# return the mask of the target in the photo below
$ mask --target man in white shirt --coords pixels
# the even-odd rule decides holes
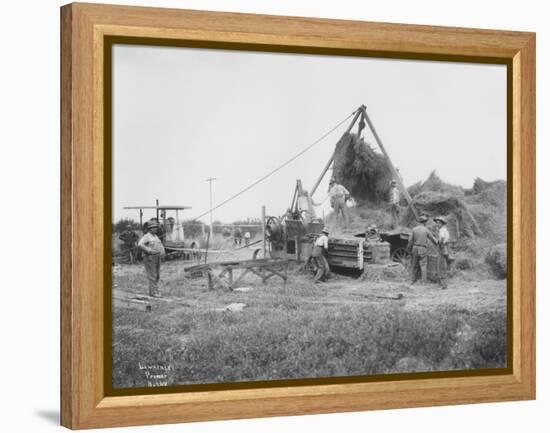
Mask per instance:
[[[397,186],[397,181],[392,179],[391,183],[390,196],[391,211],[392,223],[392,228],[395,228],[399,226],[400,221],[399,217],[400,211],[399,202],[400,204],[400,194],[399,190]]]
[[[149,281],[149,295],[152,297],[161,297],[158,287],[160,278],[160,266],[161,256],[165,256],[165,250],[163,245],[157,234],[159,226],[155,218],[148,222],[148,230],[140,240],[137,246],[144,252],[144,258],[143,260],[147,278]]]
[[[322,281],[326,281],[329,275],[330,270],[329,265],[326,259],[326,255],[328,254],[328,230],[326,227],[322,230],[322,234],[318,236],[314,243],[313,247],[312,256],[311,256],[316,269],[314,280],[317,283]]]
[[[447,289],[448,268],[451,262],[449,254],[449,249],[448,245],[450,241],[450,235],[447,228],[447,222],[445,218],[441,216],[433,219],[439,230],[437,239],[438,241],[439,252],[438,269],[439,284],[442,289]]]
[[[335,221],[337,224],[339,215],[341,214],[344,221],[344,227],[347,228],[348,222],[347,210],[347,206],[346,201],[350,198],[350,194],[348,190],[342,185],[337,183],[333,180],[331,180],[329,189],[329,193],[331,205],[334,210],[335,217]]]

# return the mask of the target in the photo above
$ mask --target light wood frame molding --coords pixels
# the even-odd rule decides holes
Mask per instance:
[[[535,399],[535,37],[533,33],[288,17],[75,3],[61,7],[61,394],[61,424],[73,429],[352,411],[531,399]],[[104,41],[106,36],[117,36],[244,44],[260,49],[264,46],[313,50],[317,52],[353,51],[360,54],[416,58],[439,56],[460,60],[483,58],[508,63],[512,123],[509,128],[512,181],[508,209],[511,226],[508,244],[513,245],[511,286],[512,300],[512,367],[509,374],[465,377],[431,378],[323,385],[277,387],[109,397],[104,394],[104,302],[103,279],[106,263],[104,259],[104,106],[103,81]]]

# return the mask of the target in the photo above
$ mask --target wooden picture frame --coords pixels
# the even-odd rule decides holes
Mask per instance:
[[[76,3],[61,7],[61,415],[61,425],[74,429],[351,411],[535,399],[535,37],[533,33],[256,15]],[[178,45],[181,41],[194,46],[223,46],[240,49],[289,52],[501,63],[508,65],[508,109],[509,171],[512,175],[508,195],[509,231],[509,319],[511,323],[511,366],[505,374],[437,377],[419,374],[393,380],[216,390],[141,395],[107,396],[105,380],[104,344],[111,330],[104,324],[109,300],[104,295],[104,275],[111,262],[103,247],[109,243],[110,214],[106,219],[105,190],[111,186],[106,182],[104,117],[110,115],[110,108],[104,105],[106,39],[113,38],[151,38],[159,42]]]

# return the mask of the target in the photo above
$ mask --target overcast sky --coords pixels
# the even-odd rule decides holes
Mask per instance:
[[[113,49],[113,221],[123,217],[138,219],[138,212],[122,210],[124,206],[153,205],[158,197],[160,203],[193,206],[181,216],[191,219],[209,210],[208,177],[215,177],[213,199],[215,205],[252,183],[312,143],[362,104],[367,105],[367,111],[393,162],[398,167],[406,185],[425,179],[433,169],[447,182],[470,188],[476,176],[489,180],[506,179],[506,70],[504,65],[495,65],[245,52],[218,50],[117,45]],[[243,195],[214,211],[214,218],[227,222],[248,217],[259,217],[262,205],[266,205],[268,215],[281,215],[290,206],[296,179],[301,179],[306,189],[310,190],[348,124],[344,125],[295,161]],[[326,198],[327,176],[313,199],[320,201]],[[376,143],[369,133],[365,133],[366,141]]]

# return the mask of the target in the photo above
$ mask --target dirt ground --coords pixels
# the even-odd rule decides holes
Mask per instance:
[[[406,278],[387,281],[370,281],[355,277],[335,274],[325,283],[315,284],[310,274],[300,270],[298,265],[294,264],[289,267],[289,276],[286,282],[277,277],[272,277],[264,286],[258,276],[250,274],[243,279],[240,287],[252,289],[245,292],[235,291],[231,292],[223,289],[208,290],[206,277],[190,278],[185,275],[184,268],[193,263],[176,260],[162,262],[161,271],[161,289],[166,299],[158,301],[152,300],[153,308],[156,303],[169,304],[171,309],[188,309],[213,310],[222,308],[230,303],[258,304],[282,293],[297,295],[300,303],[316,305],[367,304],[398,304],[403,308],[415,310],[426,310],[438,305],[450,304],[467,310],[506,309],[506,280],[495,280],[487,273],[486,278],[456,276],[449,280],[449,288],[443,292],[436,284],[419,285],[410,285]],[[134,265],[118,265],[113,268],[113,296],[128,297],[148,294],[148,288],[142,264]],[[234,252],[216,257],[220,260],[244,259],[253,250],[252,246],[249,251]]]

